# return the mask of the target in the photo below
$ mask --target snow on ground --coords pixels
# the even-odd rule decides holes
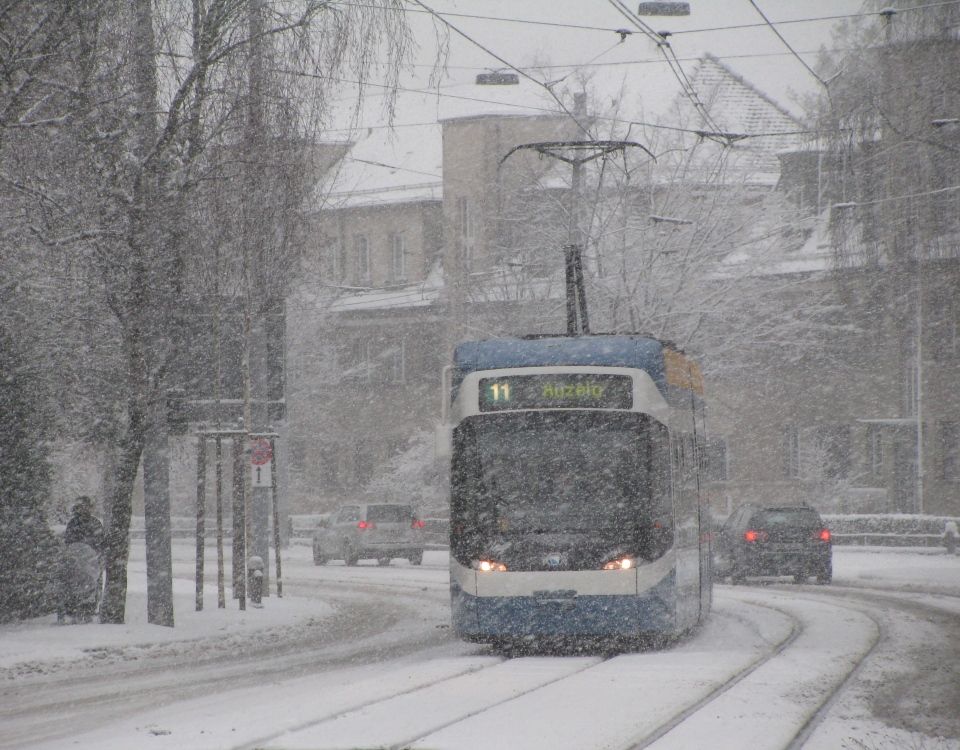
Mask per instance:
[[[48,662],[90,658],[91,652],[99,648],[145,646],[212,637],[237,636],[282,625],[292,625],[331,614],[331,608],[318,598],[285,595],[282,599],[269,597],[261,609],[250,607],[241,613],[227,589],[227,609],[216,609],[216,588],[208,585],[205,590],[205,610],[197,613],[194,606],[194,585],[192,581],[177,579],[174,584],[176,628],[151,625],[146,622],[146,572],[135,547],[130,569],[126,625],[106,626],[96,624],[57,626],[53,615],[21,623],[0,626],[0,669],[26,662],[37,665]],[[960,556],[949,557],[940,549],[857,547],[834,547],[834,584],[842,586],[865,585],[892,589],[960,595]],[[428,551],[425,562],[427,566],[446,566],[446,553]],[[307,548],[294,546],[288,554],[294,564],[309,553]],[[175,545],[176,560],[189,559],[190,545]]]
[[[894,590],[960,595],[960,555],[947,556],[943,548],[924,548],[852,547],[834,547],[834,584],[853,586],[861,585]]]
[[[424,708],[392,711],[421,691],[438,693],[429,710],[440,711],[453,699],[488,698],[490,689],[504,693],[495,729],[477,727],[477,747],[488,746],[493,733],[505,742],[522,737],[534,710],[515,715],[520,705],[532,709],[554,694],[563,706],[594,705],[596,716],[608,715],[611,702],[651,707],[665,702],[663,714],[686,694],[703,692],[730,670],[725,661],[747,659],[758,643],[781,641],[783,627],[772,620],[751,647],[738,630],[736,600],[775,603],[790,608],[791,593],[760,587],[718,588],[716,613],[698,637],[663,654],[627,655],[585,675],[583,680],[562,680],[597,660],[587,657],[525,659],[501,663],[499,657],[447,645],[434,653],[299,677],[271,685],[267,711],[262,687],[226,690],[178,706],[173,722],[169,710],[132,715],[98,731],[74,738],[72,747],[124,748],[147,742],[155,748],[229,748],[263,739],[269,747],[320,747],[334,740],[357,740],[357,727],[364,727],[371,743],[389,736],[416,737],[420,725],[441,727]],[[134,559],[130,570],[129,623],[119,626],[84,625],[57,626],[53,616],[0,627],[0,670],[20,664],[20,672],[53,670],[72,660],[92,659],[104,648],[175,648],[178,641],[253,636],[257,630],[291,626],[332,615],[333,609],[318,597],[289,595],[266,599],[264,608],[240,612],[228,593],[228,609],[216,610],[216,589],[207,587],[205,612],[195,613],[193,581],[180,579],[175,582],[175,629],[145,623],[145,577],[142,560]],[[814,675],[799,694],[793,677],[831,657],[823,644],[836,648],[838,634],[831,629],[839,622],[848,629],[838,663],[868,648],[876,634],[851,612],[838,619],[825,613],[834,606],[821,604],[796,612],[811,621],[805,638],[817,644],[795,643],[796,660],[771,667],[788,673],[768,675],[761,669],[724,699],[733,704],[712,722],[708,716],[665,735],[657,746],[685,747],[690,739],[704,740],[749,714],[759,695],[778,694],[777,714],[791,709],[802,715]],[[834,584],[847,587],[868,586],[893,590],[960,596],[960,557],[933,550],[840,547],[834,550]],[[828,720],[810,742],[811,748],[848,747],[853,750],[907,747],[958,749],[958,743],[890,729],[869,715],[864,700],[851,698],[835,720]],[[557,733],[551,747],[576,747],[592,738],[622,739],[626,727],[563,720],[564,714],[554,714]],[[422,568],[397,565],[389,569],[370,568],[369,575],[445,579],[446,552],[429,552]],[[313,569],[308,548],[292,547],[284,564],[291,576],[364,574],[364,568]],[[689,657],[699,661],[705,652],[712,653],[715,676],[702,671],[695,686],[686,683],[675,667]],[[558,670],[556,684],[514,702],[509,697],[541,678],[544,671]],[[190,545],[177,545],[175,571],[182,576],[189,570]],[[431,736],[429,746],[462,747],[463,733],[446,739],[441,730]],[[383,702],[381,711],[361,706],[378,696]],[[852,732],[870,743],[848,744]],[[631,711],[614,712],[635,723]],[[645,671],[651,679],[638,680],[636,670]],[[799,596],[818,587],[798,588]],[[269,741],[285,728],[290,733]],[[763,622],[754,616],[751,628]]]
[[[146,609],[146,575],[142,548],[135,544],[131,550],[131,561],[128,571],[128,590],[125,625],[102,625],[98,623],[58,625],[54,614],[24,622],[0,626],[0,670],[23,664],[30,665],[30,671],[46,671],[51,664],[94,658],[101,649],[141,648],[148,649],[167,644],[213,638],[226,640],[241,637],[256,631],[300,624],[331,615],[333,609],[320,599],[299,597],[268,598],[268,605],[261,608],[249,606],[242,613],[227,586],[225,609],[217,609],[217,590],[215,584],[204,587],[204,610],[198,613],[195,608],[195,586],[194,581],[174,578],[174,628],[148,624]],[[182,561],[192,553],[192,546],[180,544],[174,546],[175,574],[184,568]],[[230,577],[230,565],[228,557],[226,576]]]

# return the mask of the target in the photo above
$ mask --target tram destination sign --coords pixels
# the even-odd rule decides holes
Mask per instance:
[[[552,374],[512,375],[495,378],[481,378],[479,382],[479,407],[481,412],[527,409],[584,408],[593,409],[629,409],[633,406],[632,389],[632,380],[628,375],[612,374],[558,373]]]

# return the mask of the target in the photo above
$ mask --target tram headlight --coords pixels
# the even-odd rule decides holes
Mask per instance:
[[[631,556],[622,556],[608,561],[602,566],[602,570],[629,570],[636,567],[636,559]]]
[[[506,572],[507,569],[506,565],[498,561],[487,559],[475,560],[471,561],[471,566],[480,572]]]

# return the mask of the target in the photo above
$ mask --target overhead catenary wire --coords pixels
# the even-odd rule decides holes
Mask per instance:
[[[828,83],[803,59],[786,39],[776,26],[769,19],[763,11],[758,5],[755,0],[748,0],[748,1],[765,23],[783,44],[796,60],[797,59],[813,78],[819,82],[822,86],[827,87]]]
[[[951,192],[960,190],[960,185],[954,185],[941,188],[915,193],[903,194],[888,196],[872,200],[838,203],[833,204],[832,209],[847,209],[880,204],[897,201],[929,196]]]
[[[398,92],[420,94],[500,106],[505,108],[516,109],[553,114],[561,114],[556,109],[532,104],[521,104],[448,93],[438,92],[432,89],[418,89],[402,87],[396,87]],[[595,114],[590,117],[595,122],[629,125],[702,136],[704,130],[661,123],[657,123],[629,118],[620,118]],[[324,132],[335,133],[354,133],[364,130],[392,129],[397,128],[435,126],[437,122],[420,122],[416,123],[405,123],[369,125],[361,125],[339,128],[329,128]],[[838,128],[829,131],[810,129],[797,129],[786,131],[767,131],[760,133],[737,134],[738,139],[785,136],[822,134],[826,132],[849,132],[850,128]],[[388,85],[339,77],[333,77],[299,71],[282,71],[278,72],[304,77],[322,78],[339,83],[359,85],[376,88],[392,88]]]
[[[564,113],[554,108],[533,105],[528,103],[522,104],[455,94],[438,92],[432,89],[417,89],[402,87],[394,87],[388,84],[382,84],[339,77],[333,77],[299,71],[281,70],[280,72],[302,77],[320,78],[334,82],[388,89],[395,88],[398,92],[420,94],[495,105],[500,107],[547,113],[556,115]],[[642,121],[606,117],[601,115],[592,115],[591,120],[635,125],[671,131],[698,134],[703,131],[677,126],[659,124]],[[332,129],[326,132],[355,132],[366,128],[357,126],[338,130]],[[591,138],[593,137],[587,129],[582,130]],[[390,129],[393,125],[383,127]]]
[[[591,133],[569,109],[558,95],[544,82],[540,81],[522,69],[514,65],[479,42],[450,22],[441,15],[429,7],[420,0],[406,0],[406,2],[415,4],[428,12],[447,27],[507,67],[546,90],[557,103],[560,108],[577,126],[588,138],[594,138]]]
[[[550,27],[606,33],[616,32],[620,30],[610,26],[597,26],[501,16],[496,16],[448,11],[436,11],[438,15],[454,18],[508,23],[522,25]],[[835,21],[856,18],[863,18],[882,15],[881,10],[804,17],[777,21],[777,25],[799,24]],[[765,27],[766,23],[746,23],[720,26],[670,30],[673,36],[730,31]],[[897,9],[898,14],[960,4],[960,0],[941,0]],[[383,7],[357,2],[338,1],[333,4],[381,11]],[[427,13],[423,10],[410,9],[410,12]]]
[[[608,0],[609,4],[632,23],[655,44],[667,63],[672,73],[678,82],[684,94],[691,102],[710,131],[692,131],[700,137],[710,137],[723,143],[721,137],[723,133],[722,128],[716,125],[709,112],[699,97],[689,78],[683,69],[665,33],[657,32],[628,8],[622,0]]]

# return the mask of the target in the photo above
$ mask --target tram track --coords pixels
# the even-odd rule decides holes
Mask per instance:
[[[818,720],[794,747],[831,748],[837,746],[836,732],[820,731],[822,723],[829,725],[831,716],[838,713],[848,716],[858,713],[868,720],[882,717],[884,725],[905,732],[952,739],[951,747],[960,746],[960,662],[960,596],[944,592],[894,591],[881,587],[839,587],[798,592],[798,598],[843,600],[843,605],[875,620],[880,631],[878,642],[818,716]],[[926,745],[915,738],[893,744]],[[864,714],[863,705],[869,706],[869,715]],[[911,658],[902,658],[906,650]]]
[[[808,719],[795,735],[792,741],[786,746],[785,750],[800,750],[813,733],[823,722],[843,694],[863,670],[868,661],[879,645],[887,636],[885,627],[881,621],[872,614],[860,611],[871,619],[877,627],[877,633],[869,648],[845,677],[831,692],[827,698]]]
[[[289,748],[322,748],[338,746],[337,737],[349,736],[356,747],[378,747],[395,749],[411,747],[451,747],[461,745],[462,739],[445,745],[444,733],[456,732],[458,727],[474,724],[485,727],[477,736],[488,737],[493,719],[485,722],[485,717],[496,714],[499,710],[529,713],[522,707],[525,701],[552,690],[563,690],[567,683],[576,692],[584,682],[602,684],[620,669],[622,660],[634,660],[670,658],[670,652],[657,650],[638,654],[601,655],[556,659],[549,657],[527,656],[504,660],[467,676],[461,675],[388,698],[363,703],[337,715],[320,717],[298,728],[295,733],[283,732],[243,746],[244,750],[278,747]],[[378,726],[378,717],[404,714],[410,706],[419,706],[422,714],[425,706],[435,705],[446,694],[473,696],[492,686],[511,685],[508,694],[465,710],[462,705],[451,706],[446,714],[442,711],[423,721],[416,731],[387,741],[368,728]],[[740,620],[743,626],[754,631],[756,640],[769,646],[760,654],[753,657],[730,682],[741,679],[790,645],[799,633],[796,623],[768,644],[761,627],[734,612],[730,619]],[[540,669],[542,678],[520,689],[516,688],[516,673]],[[477,692],[467,689],[467,682],[476,684]],[[623,747],[638,746],[634,742]]]
[[[626,750],[644,750],[652,745],[694,714],[704,709],[717,698],[733,688],[762,666],[778,656],[795,642],[802,632],[802,627],[798,618],[794,617],[782,609],[765,605],[755,605],[764,606],[768,609],[776,611],[790,618],[793,624],[788,636],[775,645],[770,652],[760,656],[743,670],[659,727],[656,731],[646,737],[640,742],[629,746]]]
[[[411,605],[404,594],[388,596],[379,587],[375,600],[352,586],[352,590],[329,595],[335,614],[311,625],[290,628],[276,639],[244,644],[235,637],[218,644],[181,642],[144,648],[102,649],[87,662],[67,664],[46,674],[10,676],[6,684],[0,683],[0,721],[4,726],[0,748],[18,748],[39,740],[48,741],[94,727],[115,710],[129,712],[187,700],[227,688],[237,689],[304,674],[382,661],[385,649],[395,658],[453,641],[445,630],[409,627]]]
[[[622,744],[623,750],[636,750],[656,746],[676,728],[698,715],[710,711],[719,699],[732,691],[766,665],[773,663],[792,647],[805,631],[804,621],[787,607],[751,600],[750,605],[775,613],[790,622],[790,628],[784,636],[769,644],[769,648],[757,655],[740,669],[692,703],[688,703],[650,731],[646,732],[641,740]],[[380,742],[369,746],[388,747],[394,750],[401,748],[433,747],[438,738],[456,731],[459,726],[482,721],[483,717],[513,703],[519,703],[566,681],[581,682],[592,672],[629,655],[619,657],[597,658],[572,672],[533,684],[521,691],[454,716],[447,716],[391,743]],[[353,737],[356,731],[350,724],[352,717],[363,717],[363,722],[370,722],[378,707],[390,713],[398,710],[395,703],[404,699],[415,700],[415,693],[443,692],[465,678],[461,674],[426,687],[358,705],[335,716],[318,717],[295,731],[331,736],[331,723],[349,727],[345,733]],[[829,693],[822,696],[813,712],[783,747],[792,750],[801,746],[829,711],[835,700],[872,652],[880,637],[880,624],[872,620],[878,632],[866,653],[862,654]],[[286,738],[282,747],[300,747],[287,731],[244,746],[245,750],[268,748],[281,737]],[[760,641],[761,631],[752,620],[738,613],[728,614],[729,618],[738,620],[755,631]],[[486,666],[482,672],[492,678],[503,662]],[[325,747],[305,738],[303,747]],[[361,741],[357,746],[364,747],[369,744]],[[446,747],[441,740],[439,747]]]
[[[260,664],[236,654],[193,665],[189,653],[180,660],[193,680],[185,692],[182,679],[171,678],[177,654],[131,666],[130,683],[123,676],[124,664],[113,665],[122,678],[118,685],[83,688],[83,677],[46,681],[41,675],[29,691],[10,703],[0,689],[0,718],[14,733],[5,732],[0,747],[24,747],[38,738],[46,742],[83,730],[116,704],[136,710],[236,687],[299,676],[336,682],[341,669],[364,664],[384,664],[384,678],[367,682],[368,701],[359,686],[343,695],[325,695],[322,713],[284,725],[273,723],[257,741],[238,740],[235,750],[342,747],[332,741],[350,737],[352,747],[437,749],[524,745],[523,737],[514,737],[521,715],[525,730],[557,737],[556,749],[599,747],[663,750],[690,747],[689,736],[711,736],[713,748],[743,747],[799,750],[814,738],[825,748],[821,730],[851,693],[869,684],[878,650],[902,648],[886,622],[901,615],[873,615],[878,608],[945,623],[960,610],[960,597],[868,588],[772,586],[718,588],[717,607],[703,630],[667,649],[615,655],[506,658],[487,649],[460,644],[432,620],[446,596],[446,582],[419,568],[407,581],[399,568],[387,579],[382,568],[361,569],[324,570],[322,579],[300,569],[284,580],[296,596],[324,595],[338,610],[332,618],[324,618],[325,636],[298,643],[279,641],[264,650]],[[770,701],[802,704],[803,709],[764,729],[761,741],[740,733],[730,738],[709,726],[712,719],[739,715],[732,708],[759,695]],[[410,725],[392,736],[373,736],[367,731],[397,716],[411,716]],[[861,635],[858,647],[832,648],[831,643],[844,621]],[[597,714],[576,703],[605,690],[611,698],[603,704],[603,726],[596,727]],[[751,644],[751,653],[724,654],[721,635]],[[46,726],[53,715],[68,728],[58,734]],[[698,665],[699,679],[685,680],[688,665]],[[821,662],[816,669],[802,670],[811,653]],[[426,602],[432,614],[422,618]]]

